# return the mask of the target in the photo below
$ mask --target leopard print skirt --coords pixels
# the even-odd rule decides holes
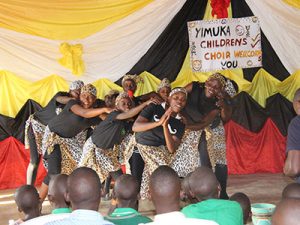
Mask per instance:
[[[185,177],[188,173],[192,172],[198,167],[201,165],[200,160],[200,155],[198,150],[198,146],[202,130],[196,131],[186,130],[182,139],[182,141],[178,148],[170,165],[174,170],[178,173],[179,177]]]
[[[28,135],[28,131],[31,126],[32,129],[34,134],[38,152],[40,154],[42,154],[42,143],[43,137],[45,130],[46,126],[39,122],[38,120],[34,119],[34,114],[31,114],[25,124],[25,135],[24,139],[25,149],[30,149]]]
[[[150,176],[154,171],[157,168],[162,165],[169,165],[172,160],[173,156],[167,149],[165,146],[148,146],[137,143],[137,147],[145,163],[144,171],[143,172],[140,193],[142,199],[150,199],[149,180]]]
[[[79,163],[79,167],[85,166],[91,168],[96,171],[99,176],[100,180],[103,181],[108,177],[109,173],[121,169],[121,164],[124,160],[124,151],[125,147],[128,143],[132,135],[128,133],[119,145],[115,145],[112,149],[102,149],[97,147],[93,142],[91,137],[87,140],[85,144],[84,144],[82,157]]]
[[[215,128],[213,128],[213,129],[209,126],[205,128],[207,144],[207,149],[210,160],[213,170],[215,169],[216,164],[220,164],[225,165],[227,164],[226,155],[226,142],[225,131],[222,120],[219,125]]]
[[[54,149],[54,145],[59,145],[60,147],[62,159],[61,165],[62,169],[61,173],[69,175],[73,172],[73,170],[77,168],[82,155],[82,151],[85,141],[87,137],[87,131],[83,131],[76,135],[75,137],[71,138],[65,138],[61,137],[53,132],[52,133],[47,125],[45,132],[42,143],[42,151],[44,155],[47,152],[49,155]]]

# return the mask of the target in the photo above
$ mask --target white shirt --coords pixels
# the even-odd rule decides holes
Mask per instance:
[[[70,213],[63,213],[59,214],[51,214],[34,218],[27,221],[21,224],[24,225],[43,225],[49,222],[57,220],[63,219],[70,216]]]
[[[186,218],[184,214],[178,211],[168,213],[160,214],[154,216],[154,222],[147,223],[147,225],[191,225],[217,225],[219,224],[213,221],[200,219]]]

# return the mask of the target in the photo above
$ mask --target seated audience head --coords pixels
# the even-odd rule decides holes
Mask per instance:
[[[288,184],[284,189],[282,193],[282,199],[288,198],[292,198],[299,199],[300,201],[300,184],[298,183],[290,183],[292,184]]]
[[[191,194],[192,197],[197,199],[199,201],[215,198],[219,198],[220,190],[220,186],[218,181],[215,175],[211,169],[207,167],[202,166],[197,168],[196,169],[191,175],[189,179],[190,188]]]
[[[171,167],[167,166],[160,166],[154,171],[150,177],[150,190],[151,198],[155,206],[157,214],[168,213],[168,212],[179,211],[180,195],[181,184],[180,179],[175,171]]]
[[[110,90],[108,94],[104,96],[106,97],[104,98],[106,107],[113,108],[115,107],[115,101],[118,95],[119,95],[119,91],[115,90]]]
[[[91,108],[95,102],[97,98],[97,91],[96,87],[91,84],[85,84],[81,89],[80,97],[80,101],[82,105],[83,108]]]
[[[247,224],[247,222],[251,216],[251,205],[249,197],[246,194],[239,192],[235,193],[230,197],[230,200],[235,201],[239,203],[243,211],[243,214],[244,224]]]
[[[15,201],[17,205],[19,212],[23,212],[25,215],[25,220],[31,219],[40,216],[41,206],[39,195],[35,187],[31,185],[23,185],[16,190],[15,195]]]
[[[66,208],[70,206],[68,204],[65,200],[65,196],[67,192],[67,183],[68,175],[64,174],[59,174],[52,177],[49,183],[48,192],[48,199],[53,209],[60,208]]]
[[[300,200],[298,199],[286,198],[288,199],[283,199],[276,207],[276,208],[272,217],[272,225],[298,225],[300,220]]]
[[[295,111],[297,115],[300,115],[300,88],[298,89],[297,89],[294,95],[293,102],[293,106]]]
[[[71,83],[69,87],[69,93],[71,96],[72,97],[76,99],[79,99],[80,94],[81,90],[81,89],[84,85],[84,82],[80,80],[78,80],[71,82]]]
[[[137,205],[139,190],[139,185],[135,177],[131,175],[128,174],[124,174],[117,178],[117,179],[115,183],[113,193],[115,198],[117,202],[117,206],[120,208],[133,208],[137,210]]]
[[[157,91],[157,92],[164,101],[167,102],[168,100],[169,95],[171,91],[171,86],[170,81],[166,78],[164,78],[160,83],[158,86]]]
[[[73,210],[79,209],[83,209],[92,210],[98,211],[101,195],[101,183],[99,177],[95,171],[90,168],[84,167],[80,167],[75,170],[69,175],[67,183],[67,188],[66,201],[70,202]]]
[[[197,203],[196,199],[194,199],[191,195],[189,180],[192,173],[191,171],[181,182],[181,200],[188,203],[188,204]]]
[[[115,101],[116,106],[117,110],[124,112],[125,112],[131,109],[132,107],[133,109],[134,104],[130,97],[129,97],[128,93],[124,92],[121,92],[117,97]]]

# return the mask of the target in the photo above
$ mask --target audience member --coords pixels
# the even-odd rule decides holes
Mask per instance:
[[[35,187],[31,185],[24,185],[22,186],[16,190],[15,197],[15,201],[17,205],[18,209],[19,212],[23,212],[25,216],[24,219],[19,219],[19,220],[15,222],[15,224],[19,224],[36,217],[39,217],[41,214],[41,207],[39,195]]]
[[[272,217],[272,225],[299,225],[300,217],[300,200],[298,199],[286,198],[288,199],[283,199],[276,207],[276,208]]]
[[[187,203],[188,205],[193,203],[197,203],[197,200],[191,196],[189,183],[189,179],[192,173],[191,171],[190,173],[188,173],[186,177],[181,181],[181,191],[180,196],[181,194],[181,200]]]
[[[46,223],[46,225],[77,225],[75,224],[81,225],[85,224],[94,225],[109,225],[113,224],[107,221],[106,221],[98,211],[101,197],[101,183],[99,178],[97,174],[94,170],[85,167],[81,167],[74,170],[70,175],[68,179],[67,185],[67,189],[66,200],[70,202],[73,210],[69,217],[64,219]]]
[[[227,200],[219,199],[220,193],[220,186],[218,181],[215,175],[212,170],[206,167],[199,167],[194,171],[189,179],[190,189],[192,197],[197,199],[198,203],[187,206],[182,209],[183,214],[184,214],[189,218],[193,218],[206,219],[215,221],[221,225],[243,225],[243,215],[242,210],[240,206],[237,202]]]
[[[286,150],[287,152],[287,156],[284,167],[284,173],[285,175],[290,177],[295,178],[297,183],[300,183],[300,140],[299,135],[300,137],[300,89],[298,89],[295,93],[294,95],[293,104],[294,109],[297,115],[295,118],[293,118],[288,127],[287,144]]]
[[[116,208],[111,214],[106,217],[106,219],[112,222],[117,225],[137,225],[141,223],[147,223],[152,221],[149,217],[143,216],[137,211],[139,187],[137,180],[132,175],[124,174],[116,180],[113,192],[116,202]]]
[[[230,198],[230,200],[235,201],[239,203],[243,211],[243,218],[244,224],[248,224],[247,223],[251,217],[252,213],[251,212],[251,203],[249,197],[245,194],[241,192],[236,192],[238,193],[234,193]]]
[[[157,224],[164,225],[170,224],[174,225],[178,224],[182,225],[187,224],[191,225],[194,224],[201,224],[212,225],[217,223],[207,220],[186,218],[183,213],[180,212],[180,194],[181,184],[180,179],[175,171],[171,168],[167,166],[160,166],[151,174],[150,179],[150,192],[152,200],[156,209],[157,214],[154,218],[154,222],[148,224],[150,225],[153,224],[153,225]]]
[[[48,192],[48,199],[51,205],[52,209],[52,214],[71,213],[71,208],[70,210],[69,205],[70,204],[65,201],[65,197],[67,190],[67,182],[68,176],[65,174],[58,174],[60,175],[56,175],[50,180]]]
[[[300,184],[298,183],[290,183],[292,184],[288,184],[284,189],[282,193],[282,199],[291,198],[299,199],[300,201]]]

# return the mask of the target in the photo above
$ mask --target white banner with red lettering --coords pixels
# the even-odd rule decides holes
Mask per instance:
[[[189,40],[190,45],[191,63],[193,71],[198,72],[205,72],[217,70],[224,70],[238,68],[242,68],[261,67],[262,65],[261,36],[259,22],[257,17],[251,17],[212,20],[206,21],[194,21],[188,22]]]

